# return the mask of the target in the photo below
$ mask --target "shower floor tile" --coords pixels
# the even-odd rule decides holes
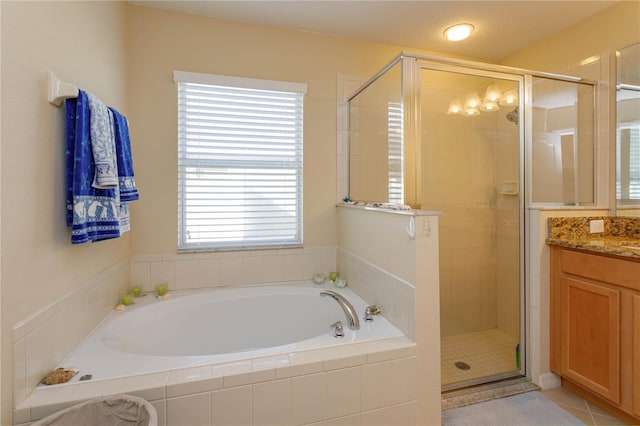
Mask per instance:
[[[498,329],[481,331],[445,337],[442,339],[441,360],[441,377],[442,385],[446,385],[517,370],[515,355],[515,348],[518,341],[509,335]],[[462,362],[471,367],[467,370],[462,370],[455,366],[456,362]]]

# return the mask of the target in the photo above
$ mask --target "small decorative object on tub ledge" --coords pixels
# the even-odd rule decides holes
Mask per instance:
[[[132,297],[131,294],[123,294],[121,298],[121,304],[125,306],[128,306],[135,302],[132,301]]]
[[[312,278],[314,283],[317,284],[323,284],[325,280],[325,277],[323,273],[314,273]]]
[[[335,283],[335,282],[337,278],[337,272],[331,272],[330,271],[329,276],[330,281]]]
[[[341,202],[346,205],[361,206],[368,208],[382,209],[391,210],[404,210],[408,211],[411,210],[411,206],[398,203],[378,202],[371,202],[352,200],[348,198],[350,197],[345,197]]]
[[[124,304],[119,304],[115,306],[115,310],[120,311],[121,311],[127,308],[126,307]]]
[[[140,286],[135,286],[131,288],[131,292],[132,296],[136,298],[139,297],[143,296],[142,291]]]
[[[381,312],[380,308],[375,305],[370,305],[366,307],[365,311],[364,320],[367,321],[373,321],[373,316],[375,315],[379,315]]]
[[[347,282],[346,278],[342,276],[338,276],[335,281],[335,283],[336,287],[341,288],[343,288],[347,286]]]
[[[66,383],[78,373],[78,369],[72,369],[58,368],[53,370],[46,374],[44,378],[41,381],[42,384],[47,385],[52,385],[57,384]]]
[[[156,286],[156,298],[166,298],[170,296],[170,294],[168,291],[168,285],[165,283],[161,283]]]

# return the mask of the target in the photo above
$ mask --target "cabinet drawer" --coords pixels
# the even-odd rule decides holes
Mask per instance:
[[[636,290],[640,290],[640,262],[619,259],[570,250],[561,250],[561,268],[562,272],[569,274],[629,288]]]

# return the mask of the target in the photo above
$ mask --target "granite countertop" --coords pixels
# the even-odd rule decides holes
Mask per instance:
[[[548,236],[546,240],[547,244],[555,245],[632,258],[640,258],[640,218],[620,217],[569,217],[567,218],[550,218],[548,224]],[[590,234],[589,229],[590,220],[604,220],[604,232]]]

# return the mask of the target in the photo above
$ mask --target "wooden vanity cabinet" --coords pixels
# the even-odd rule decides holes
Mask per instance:
[[[633,337],[633,381],[634,385],[633,392],[633,401],[634,415],[640,419],[640,294],[634,294],[633,299],[633,322],[634,326]]]
[[[552,245],[551,252],[551,370],[562,377],[563,385],[569,388],[627,420],[640,422],[640,259],[609,255]]]

